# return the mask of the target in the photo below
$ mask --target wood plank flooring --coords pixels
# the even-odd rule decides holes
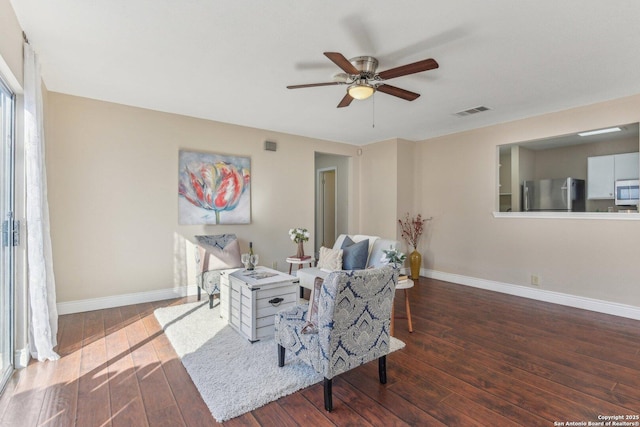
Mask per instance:
[[[442,426],[552,426],[570,422],[599,422],[601,416],[621,415],[630,418],[622,421],[640,423],[640,322],[511,296],[423,278],[410,291],[414,333],[408,334],[406,320],[396,319],[396,336],[406,342],[406,348],[387,357],[388,383],[382,386],[377,379],[377,363],[372,363],[334,378],[334,412],[324,412],[322,384],[318,384],[224,423],[230,426]],[[59,362],[31,363],[27,368],[16,372],[0,400],[0,426],[208,426],[216,424],[153,315],[154,308],[196,300],[192,297],[61,316],[59,323]],[[403,297],[399,291],[395,306],[398,317],[405,314]]]

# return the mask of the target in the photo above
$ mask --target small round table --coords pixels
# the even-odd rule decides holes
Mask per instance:
[[[408,290],[414,286],[414,281],[410,279],[406,279],[398,282],[395,289],[397,290],[401,289],[404,290],[405,302],[406,314],[407,312],[408,328],[409,332],[412,334],[413,330],[410,310],[409,297]],[[395,316],[394,311],[394,304],[392,307],[391,318],[390,331],[390,335],[393,336],[394,334],[394,320]]]
[[[309,267],[313,267],[313,263],[315,262],[315,258],[311,257],[302,259],[295,257],[289,257],[285,259],[288,264],[289,262],[289,274],[291,275],[292,271],[292,267],[294,264],[298,265],[298,269],[302,268],[305,264],[309,264]]]
[[[313,263],[315,262],[315,258],[311,257],[306,258],[302,259],[297,257],[288,257],[285,262],[289,263],[289,274],[292,275],[292,267],[294,264],[298,265],[298,269],[303,268],[304,264],[309,264],[309,267],[313,267]],[[304,298],[304,287],[300,285],[300,298]]]

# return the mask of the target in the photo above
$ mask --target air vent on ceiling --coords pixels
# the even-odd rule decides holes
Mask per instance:
[[[473,108],[455,113],[456,116],[463,117],[474,114],[490,110],[491,109],[485,106],[479,106],[474,108]]]

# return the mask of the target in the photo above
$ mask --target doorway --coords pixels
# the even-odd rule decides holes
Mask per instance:
[[[328,247],[332,247],[336,239],[337,207],[337,168],[330,168],[318,169],[317,182],[317,220],[318,226],[316,232],[316,252],[321,246]]]
[[[13,317],[14,307],[14,226],[13,210],[14,206],[14,137],[15,95],[0,77],[0,217],[2,221],[2,237],[0,247],[0,391],[2,391],[14,371],[14,321]]]

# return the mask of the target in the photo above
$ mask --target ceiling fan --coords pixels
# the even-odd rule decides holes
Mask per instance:
[[[307,84],[287,86],[288,89],[294,89],[323,86],[338,85],[348,85],[346,94],[337,106],[338,108],[347,107],[355,99],[361,100],[370,97],[374,92],[378,91],[410,101],[417,99],[420,94],[386,84],[385,80],[439,68],[438,63],[433,59],[428,59],[390,69],[382,72],[377,72],[378,60],[371,56],[361,56],[348,59],[338,52],[325,52],[324,54],[347,74],[337,74],[337,81],[322,83]]]

